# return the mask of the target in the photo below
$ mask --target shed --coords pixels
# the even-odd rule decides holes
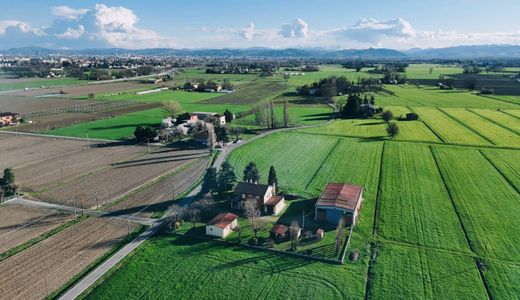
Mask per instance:
[[[232,213],[219,213],[211,220],[207,223],[206,228],[206,235],[216,236],[222,238],[226,238],[237,225],[238,216]]]
[[[363,187],[354,184],[334,183],[329,183],[318,199],[315,205],[315,220],[334,224],[338,224],[340,219],[344,218],[346,225],[352,225],[356,223],[362,199]]]

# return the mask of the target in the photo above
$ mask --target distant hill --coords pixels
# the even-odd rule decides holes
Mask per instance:
[[[0,54],[6,55],[39,56],[61,55],[100,56],[129,55],[158,56],[187,56],[210,57],[254,57],[277,58],[310,58],[359,59],[401,59],[408,58],[431,59],[460,59],[483,58],[520,58],[520,46],[512,45],[484,45],[480,46],[464,46],[424,49],[416,48],[404,51],[382,48],[354,49],[334,50],[319,48],[289,48],[285,49],[257,48],[234,49],[230,48],[216,49],[180,49],[158,48],[133,50],[118,48],[107,48],[72,50],[49,49],[38,47],[28,47],[0,50]]]

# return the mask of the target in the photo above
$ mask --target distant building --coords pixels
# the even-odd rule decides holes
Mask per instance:
[[[352,225],[356,223],[362,200],[363,187],[351,184],[329,183],[318,199],[315,205],[315,220],[335,224],[337,224],[341,218],[344,218],[345,224]]]
[[[221,115],[217,113],[211,112],[194,112],[194,113],[198,118],[200,120],[205,121],[203,122],[213,123],[214,120],[217,120],[219,125],[221,125],[221,126],[226,124],[226,120],[224,115]]]
[[[275,186],[271,185],[258,184],[242,182],[239,182],[235,188],[235,192],[238,196],[238,198],[231,200],[231,207],[235,209],[244,209],[246,201],[251,200],[257,201],[257,204],[262,213],[267,214],[276,215],[280,213],[285,206],[285,199],[283,195],[276,195]]]
[[[206,228],[206,234],[209,235],[218,237],[223,238],[227,237],[238,224],[237,223],[238,216],[232,213],[220,213],[207,223]]]
[[[15,125],[19,123],[20,115],[16,113],[10,112],[0,112],[0,126],[8,126]]]
[[[208,84],[204,86],[203,89],[206,92],[220,92],[222,90],[222,86],[218,84]]]

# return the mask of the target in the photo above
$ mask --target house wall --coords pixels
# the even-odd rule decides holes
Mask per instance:
[[[207,225],[206,228],[206,234],[208,235],[220,237],[225,237],[224,233],[224,229],[218,227],[213,225]]]
[[[283,197],[278,204],[274,207],[274,215],[278,215],[283,209],[285,206],[285,201]]]

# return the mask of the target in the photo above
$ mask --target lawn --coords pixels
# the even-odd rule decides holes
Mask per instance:
[[[378,234],[388,239],[417,245],[468,252],[469,250],[462,228],[454,209],[447,191],[433,157],[429,146],[398,143],[386,143],[384,151],[381,178],[381,185],[380,208],[377,222]]]
[[[512,185],[518,190],[520,191],[520,151],[516,150],[496,150],[486,149],[481,151],[487,159],[496,167],[503,176],[507,178]]]
[[[286,192],[301,194],[306,195],[305,191],[307,186],[321,166],[326,157],[331,153],[339,142],[339,138],[324,136],[317,136],[310,138],[310,136],[305,134],[276,133],[241,147],[231,153],[228,160],[234,167],[239,178],[242,178],[242,173],[246,165],[251,161],[255,162],[260,172],[261,177],[260,182],[264,183],[267,181],[269,168],[271,165],[275,166],[278,176],[280,189]]]
[[[463,72],[462,68],[452,65],[425,64],[410,64],[406,69],[405,73],[408,79],[438,79],[440,75],[458,74]],[[431,67],[431,73],[429,72]]]
[[[205,101],[206,103],[217,104],[241,104],[252,105],[271,100],[282,94],[289,87],[280,80],[266,79],[261,80],[259,79],[243,85],[234,92],[232,93],[222,94],[218,97],[209,99]]]
[[[431,250],[426,248],[420,248],[394,245],[384,242],[379,248],[374,270],[374,276],[369,295],[371,299],[487,299],[486,292],[475,263],[470,256],[451,254],[447,252]]]
[[[433,151],[458,213],[467,234],[472,250],[480,256],[520,262],[520,236],[517,231],[520,226],[520,195],[480,152],[476,150],[460,149],[445,147],[434,147]]]
[[[89,294],[84,297],[90,299],[142,299],[146,298],[163,299],[226,299],[250,297],[262,299],[298,299],[305,298],[318,299],[362,298],[364,293],[364,265],[360,263],[348,264],[342,266],[322,263],[266,252],[228,246],[215,242],[201,240],[191,237],[175,237],[164,233],[149,239],[129,258],[125,259],[119,267]]]
[[[491,143],[466,127],[445,114],[441,111],[435,108],[417,107],[413,107],[412,110],[419,115],[419,118],[424,122],[446,143],[473,145],[490,145]]]
[[[333,110],[329,106],[323,105],[289,105],[288,112],[290,125],[313,125],[326,122],[329,118]],[[232,124],[236,124],[248,127],[259,128],[256,124],[255,119],[255,114],[251,114],[242,118],[234,120]],[[280,126],[283,126],[283,104],[275,104],[275,114],[277,122]]]
[[[454,108],[442,108],[441,110],[450,116],[466,126],[491,142],[496,145],[507,146],[520,146],[520,136],[514,132],[487,120],[466,109]],[[520,125],[520,120],[518,122]]]
[[[428,87],[418,88],[413,85],[386,85],[385,88],[395,93],[395,96],[383,97],[376,97],[376,101],[377,105],[386,106],[416,106],[439,107],[452,107],[475,108],[518,108],[517,104],[502,101],[490,98],[479,96],[473,93],[461,90],[443,90],[433,87]]]

